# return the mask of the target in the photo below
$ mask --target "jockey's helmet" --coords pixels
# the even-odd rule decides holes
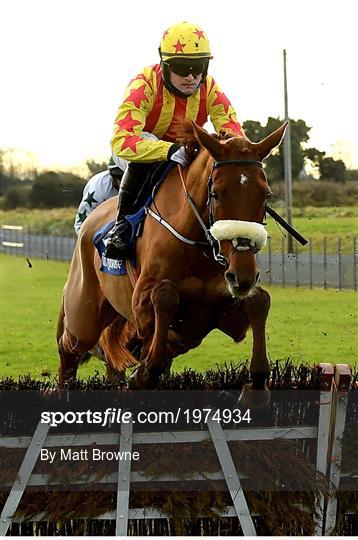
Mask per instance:
[[[186,22],[182,22],[169,28],[164,32],[160,42],[159,52],[163,71],[163,79],[168,89],[177,94],[181,95],[181,92],[172,85],[170,81],[170,70],[180,76],[185,77],[191,73],[195,76],[202,72],[202,82],[204,82],[207,74],[209,60],[213,58],[211,54],[209,41],[204,31],[197,25]]]
[[[161,60],[165,61],[175,57],[195,59],[202,58],[210,59],[213,58],[210,51],[210,44],[203,30],[199,27],[197,25],[186,22],[182,22],[169,28],[164,32],[161,40],[159,49]]]

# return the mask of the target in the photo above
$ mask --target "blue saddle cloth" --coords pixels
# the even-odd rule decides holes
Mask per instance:
[[[114,227],[115,221],[112,220],[101,227],[93,236],[93,242],[98,252],[101,262],[100,271],[114,275],[126,275],[127,271],[125,263],[125,259],[121,260],[110,259],[104,256],[104,252],[108,241],[112,233]],[[168,164],[163,171],[155,185],[150,196],[147,199],[143,207],[134,214],[125,216],[131,227],[131,252],[134,255],[129,259],[134,267],[136,266],[135,253],[135,244],[137,236],[139,236],[141,225],[145,218],[146,214],[146,209],[150,206],[153,201],[155,191],[164,180],[169,171],[177,164],[173,162],[168,162]]]

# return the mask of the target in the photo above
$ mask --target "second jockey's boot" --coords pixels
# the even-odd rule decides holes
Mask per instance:
[[[119,192],[118,211],[114,230],[108,241],[104,254],[105,257],[112,259],[122,259],[128,257],[130,250],[131,231],[131,226],[125,218],[126,214],[132,214],[135,212],[134,205],[141,185],[143,181],[142,177],[138,175],[138,171],[133,170],[129,165],[122,178]]]

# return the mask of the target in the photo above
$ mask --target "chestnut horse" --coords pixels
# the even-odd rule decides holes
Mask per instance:
[[[154,388],[166,367],[167,360],[198,346],[211,330],[218,328],[237,342],[243,340],[250,326],[253,333],[253,349],[250,367],[251,383],[244,388],[243,397],[248,404],[252,401],[253,389],[266,390],[261,393],[267,400],[266,381],[269,375],[269,364],[266,356],[265,325],[270,306],[270,295],[257,284],[259,275],[254,254],[265,245],[267,233],[263,225],[266,201],[270,193],[262,162],[282,140],[287,123],[257,144],[238,137],[222,138],[213,136],[193,123],[184,125],[182,140],[189,145],[195,142],[200,149],[188,169],[172,169],[157,191],[144,223],[143,231],[136,244],[137,282],[131,285],[128,276],[114,276],[100,272],[100,260],[92,241],[94,232],[115,217],[116,201],[111,199],[99,206],[85,221],[77,242],[65,291],[58,329],[58,340],[60,359],[60,385],[74,378],[82,355],[96,344],[103,332],[109,357],[117,351],[125,352],[125,361],[118,358],[111,365],[118,371],[137,361],[128,351],[135,343],[142,345],[139,365],[131,377],[132,385],[142,388]]]

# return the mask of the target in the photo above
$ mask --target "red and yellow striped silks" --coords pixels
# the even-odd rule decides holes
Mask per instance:
[[[153,66],[144,68],[143,72],[130,82],[125,93],[124,100],[119,108],[115,123],[114,134],[112,140],[112,149],[115,154],[124,159],[135,162],[148,162],[166,160],[168,151],[172,144],[176,140],[175,125],[179,119],[194,120],[199,126],[203,126],[209,117],[217,132],[222,129],[230,131],[236,136],[245,136],[237,119],[236,114],[228,99],[211,76],[207,76],[206,80],[193,95],[186,97],[175,96],[168,91],[163,83],[161,66],[157,64]],[[143,132],[153,133],[160,140],[156,141],[140,137]]]

